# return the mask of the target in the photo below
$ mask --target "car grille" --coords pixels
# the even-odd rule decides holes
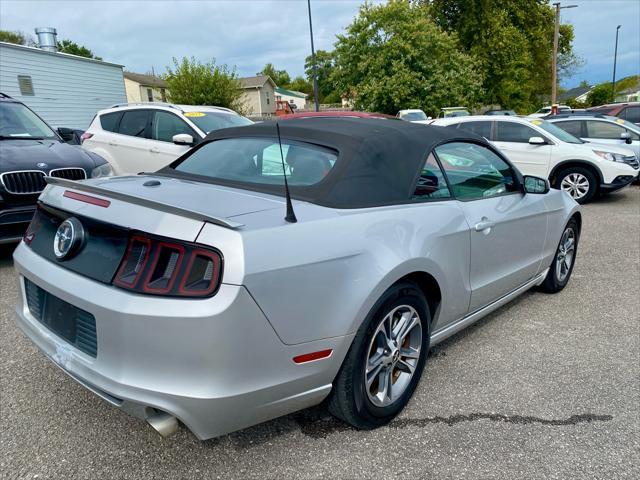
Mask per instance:
[[[640,164],[636,156],[634,155],[630,155],[632,156],[625,156],[623,157],[623,161],[631,166],[635,169],[638,169]]]
[[[81,180],[86,179],[86,174],[84,169],[80,168],[63,168],[50,171],[50,176],[55,177],[71,180]]]
[[[93,357],[97,357],[97,341],[95,317],[91,314],[72,305],[44,290],[25,278],[24,280],[27,305],[32,316],[50,330],[83,352]]]
[[[44,172],[40,171],[20,171],[16,172],[7,172],[0,175],[0,180],[7,192],[13,194],[35,194],[39,193],[44,189],[46,185]]]

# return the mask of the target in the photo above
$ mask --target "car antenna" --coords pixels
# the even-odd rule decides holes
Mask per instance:
[[[288,184],[284,158],[281,139],[280,131],[278,122],[276,122],[276,127],[282,165],[286,200],[286,212],[285,221],[292,223],[296,223],[297,221],[293,208]]]

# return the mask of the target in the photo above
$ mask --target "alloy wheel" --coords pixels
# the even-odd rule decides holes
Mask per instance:
[[[407,304],[396,307],[385,316],[376,329],[369,346],[364,377],[365,387],[369,400],[377,407],[386,407],[394,403],[404,393],[412,379],[420,358],[422,341],[422,329],[421,318],[415,309]]]
[[[580,173],[571,173],[562,179],[561,184],[561,189],[569,193],[571,197],[576,200],[583,198],[589,191],[590,186],[588,178]]]
[[[556,259],[556,274],[559,282],[563,282],[569,274],[574,259],[575,247],[575,233],[572,227],[568,227],[564,232],[561,238]]]

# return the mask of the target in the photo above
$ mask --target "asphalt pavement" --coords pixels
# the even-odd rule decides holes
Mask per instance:
[[[17,294],[17,279],[12,267],[11,248],[0,248],[0,478],[56,479],[231,478],[471,478],[494,479],[537,478],[640,479],[640,187],[635,186],[586,206],[576,266],[568,287],[556,296],[531,291],[433,349],[420,385],[406,410],[388,426],[374,431],[356,431],[333,419],[321,406],[202,443],[181,425],[178,434],[164,440],[149,426],[115,409],[76,383],[48,361],[15,326],[13,311]]]

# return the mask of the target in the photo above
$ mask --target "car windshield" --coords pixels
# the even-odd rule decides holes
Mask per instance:
[[[458,110],[454,111],[445,111],[445,117],[454,117],[469,116],[470,114],[468,111],[464,110]]]
[[[416,121],[427,120],[427,117],[425,113],[421,111],[417,112],[408,112],[403,114],[402,117],[403,120],[412,121]]]
[[[637,125],[624,119],[613,117],[615,118],[610,118],[610,119],[632,131],[640,134],[640,127]]]
[[[198,128],[207,134],[213,131],[225,128],[249,125],[253,123],[252,121],[235,113],[217,112],[206,111],[200,112],[195,112],[185,112],[184,116],[194,123]]]
[[[210,142],[196,149],[181,162],[173,167],[175,171],[204,176],[219,180],[262,185],[276,185],[284,183],[282,160],[278,138],[230,138]],[[338,154],[333,150],[307,143],[282,140],[282,155],[285,161],[284,170],[289,185],[309,186],[320,182],[334,166]]]
[[[0,102],[0,138],[19,139],[49,139],[58,138],[53,130],[33,112],[23,104],[12,102]]]
[[[581,144],[586,142],[574,136],[557,126],[551,123],[544,120],[539,119],[535,119],[530,121],[534,125],[544,130],[563,142],[575,144]]]

